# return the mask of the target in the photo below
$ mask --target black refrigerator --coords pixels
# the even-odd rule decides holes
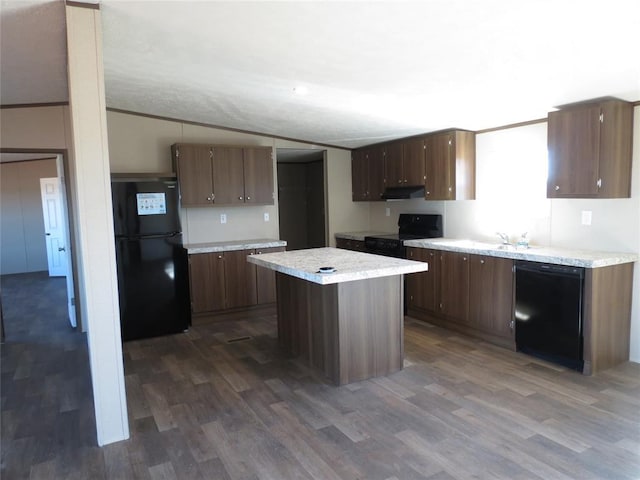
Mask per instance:
[[[173,178],[112,178],[113,211],[122,339],[125,341],[183,332],[189,328],[191,321],[187,251],[183,248],[179,212],[178,182]]]

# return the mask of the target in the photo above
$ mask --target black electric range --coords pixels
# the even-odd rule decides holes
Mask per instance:
[[[366,252],[381,255],[399,258],[406,258],[406,248],[404,244],[405,240],[443,237],[442,215],[438,214],[400,214],[398,221],[398,225],[399,229],[397,234],[367,236],[364,240]]]

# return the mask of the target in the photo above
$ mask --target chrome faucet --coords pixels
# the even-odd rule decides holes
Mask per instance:
[[[496,232],[496,235],[498,235],[502,241],[502,244],[505,245],[510,245],[509,238],[508,234],[500,232]]]

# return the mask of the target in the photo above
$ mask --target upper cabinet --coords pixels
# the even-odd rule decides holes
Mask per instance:
[[[373,201],[380,200],[385,187],[384,178],[384,149],[380,147],[372,147],[352,151],[352,201]]]
[[[621,198],[630,197],[632,150],[633,105],[628,102],[613,99],[586,103],[568,107],[548,114],[548,169],[547,198]]]
[[[426,135],[357,149],[352,152],[352,183],[353,201],[367,201],[380,200],[385,187],[416,186],[425,186],[425,199],[430,200],[475,199],[475,133],[469,131],[453,130],[446,132]]]
[[[390,187],[403,186],[419,186],[424,185],[425,177],[425,161],[424,140],[421,138],[406,141],[390,143],[385,145],[385,175],[386,185]]]
[[[426,178],[425,167],[426,141],[424,137],[412,139],[403,142],[402,147],[403,161],[402,165],[403,179],[403,185],[408,186],[415,186],[424,185]]]
[[[454,130],[448,132],[438,133],[425,137],[426,154],[425,159],[426,178],[425,183],[425,199],[430,200],[464,200],[475,199],[475,133],[470,131]]]
[[[270,147],[248,147],[175,144],[172,148],[172,157],[177,171],[181,194],[181,206],[186,207],[194,207],[237,204],[274,204],[272,151]]]

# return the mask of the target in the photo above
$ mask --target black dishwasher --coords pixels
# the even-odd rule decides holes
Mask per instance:
[[[583,371],[583,327],[582,323],[584,268],[522,261],[517,261],[516,266],[516,286],[515,331],[517,350],[557,363],[579,371]]]

